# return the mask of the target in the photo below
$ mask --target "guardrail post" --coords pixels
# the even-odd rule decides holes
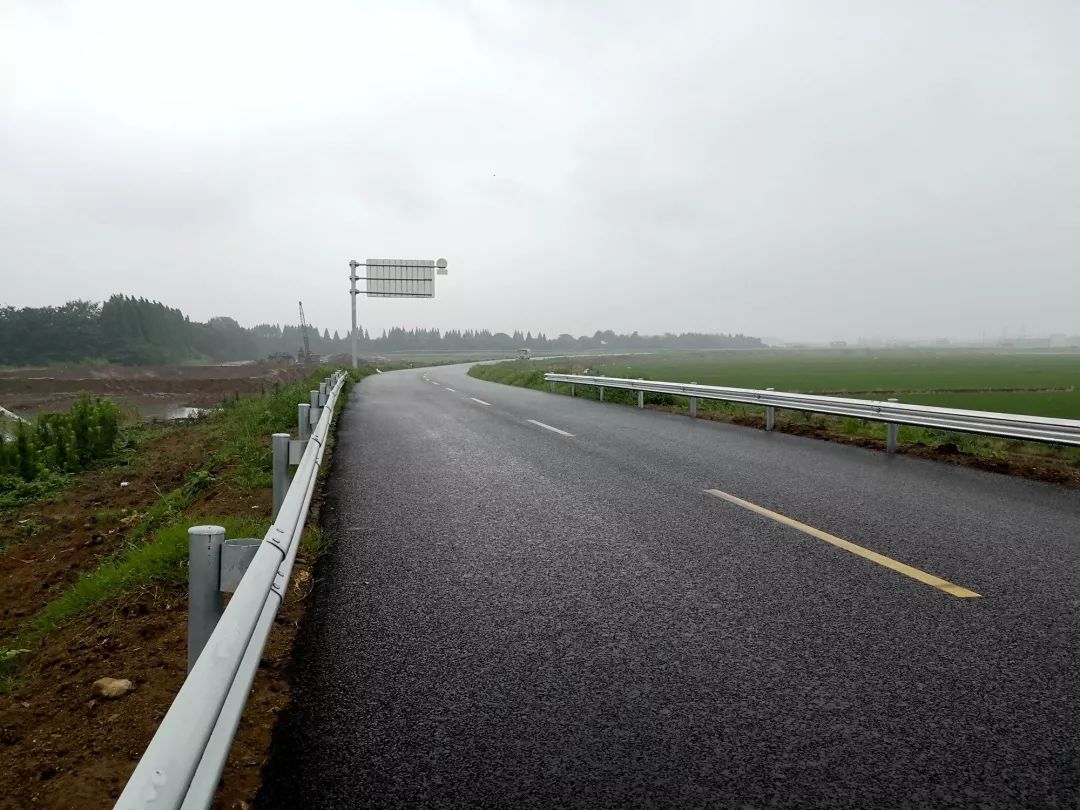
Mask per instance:
[[[555,391],[555,382],[553,381],[549,381],[549,392],[554,393]]]
[[[604,386],[599,386],[599,401],[604,401],[604,394],[605,390]]]
[[[272,437],[272,519],[276,521],[281,505],[284,500],[289,487],[288,467],[290,434],[286,433],[275,433]]]
[[[691,418],[696,418],[697,414],[698,398],[693,396],[689,397],[689,414]],[[690,385],[697,385],[696,381],[691,381]]]
[[[297,409],[298,433],[297,431],[298,438],[302,441],[308,441],[311,434],[310,411],[310,403],[299,403]]]
[[[320,417],[319,396],[319,390],[311,390],[309,393],[309,403],[310,425],[313,429],[318,422]]]
[[[775,426],[775,406],[766,406],[766,431],[773,431]],[[765,391],[774,391],[774,388],[766,388]]]
[[[189,565],[188,646],[187,667],[190,672],[212,633],[225,608],[220,586],[220,569],[221,547],[224,541],[225,529],[221,526],[202,525],[189,528]]]
[[[644,391],[637,391],[637,406],[640,410],[644,408]]]
[[[887,453],[896,453],[898,444],[898,424],[890,421],[887,425]],[[888,402],[897,402],[898,398],[889,398]]]
[[[219,590],[223,593],[234,593],[242,580],[263,541],[257,538],[233,538],[224,542],[221,547],[221,552],[219,582]]]
[[[320,409],[325,407],[328,398],[327,391],[327,385],[325,381],[319,384],[318,395],[318,405]]]
[[[570,389],[570,396],[572,397],[576,396],[576,385],[573,383],[571,383]]]

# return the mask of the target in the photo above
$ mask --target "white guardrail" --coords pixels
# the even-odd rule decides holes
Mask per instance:
[[[654,393],[690,397],[691,416],[696,415],[697,399],[721,400],[766,407],[766,429],[773,429],[776,408],[859,418],[888,423],[888,450],[894,453],[896,448],[896,426],[901,424],[1008,438],[1076,446],[1080,446],[1080,421],[1033,416],[957,409],[901,403],[895,400],[877,401],[751,389],[633,379],[552,373],[544,375],[554,391],[554,383],[569,383],[572,395],[576,385],[597,386],[602,400],[605,387],[638,391],[638,407],[644,407],[644,393]]]
[[[312,402],[299,405],[302,451],[293,480],[280,500],[275,496],[275,521],[257,547],[228,604],[202,646],[197,644],[187,677],[118,800],[116,808],[205,808],[210,806],[247,699],[274,618],[286,592],[324,452],[335,405],[345,379],[345,372],[337,372],[312,393]],[[191,615],[196,615],[196,537],[210,537],[220,527],[196,527],[192,529]],[[305,434],[304,416],[311,424],[309,439]],[[217,549],[209,551],[220,560],[220,536]],[[197,628],[189,622],[189,636]]]

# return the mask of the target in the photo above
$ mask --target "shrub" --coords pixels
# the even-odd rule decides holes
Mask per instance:
[[[96,461],[111,455],[115,448],[119,433],[120,412],[115,403],[107,400],[94,400],[84,392],[75,401],[68,413],[39,414],[32,426],[24,422],[16,423],[13,440],[9,442],[0,439],[0,474],[16,474],[25,482],[33,481],[43,470],[62,473],[86,468]]]

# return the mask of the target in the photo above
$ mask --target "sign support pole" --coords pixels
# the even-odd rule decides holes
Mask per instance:
[[[356,286],[357,276],[357,268],[360,264],[354,260],[350,262],[351,300],[351,351],[352,369],[357,368],[357,330],[356,303],[358,291]]]

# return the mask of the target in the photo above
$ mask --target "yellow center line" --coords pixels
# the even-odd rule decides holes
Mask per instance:
[[[902,574],[939,589],[953,596],[963,598],[979,598],[980,594],[957,585],[828,533],[729,494],[715,489],[708,489],[706,493],[800,531]]]

